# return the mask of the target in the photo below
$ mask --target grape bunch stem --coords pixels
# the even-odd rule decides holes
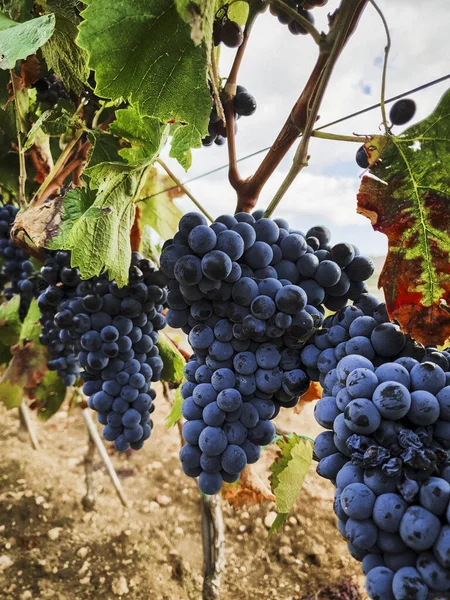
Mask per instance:
[[[204,564],[203,600],[220,600],[220,594],[221,576],[226,564],[225,551],[225,533],[222,509],[221,504],[221,497],[217,495],[208,496],[202,495],[201,502],[202,524],[202,533]]]

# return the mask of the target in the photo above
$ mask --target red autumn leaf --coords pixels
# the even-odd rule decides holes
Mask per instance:
[[[369,218],[374,229],[383,233],[388,237],[389,246],[387,258],[379,280],[379,286],[383,288],[390,317],[398,322],[405,331],[424,344],[443,344],[450,336],[450,173],[448,167],[450,156],[450,92],[446,92],[432,115],[410,128],[398,137],[374,138],[366,143],[366,149],[372,148],[370,173],[375,177],[365,176],[362,180],[358,196],[358,211]]]
[[[12,347],[11,352],[13,356],[2,376],[2,381],[9,381],[12,385],[17,385],[24,389],[30,397],[34,397],[34,390],[44,378],[47,371],[47,362],[48,358],[44,347],[34,344],[34,342],[28,342],[26,343],[20,343]]]

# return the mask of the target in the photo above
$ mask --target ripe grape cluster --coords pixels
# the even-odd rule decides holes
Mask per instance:
[[[168,325],[180,328],[188,335],[194,354],[186,369],[187,382],[182,387],[184,424],[183,434],[187,443],[181,453],[183,469],[188,476],[199,477],[200,489],[209,494],[218,492],[223,481],[235,481],[247,463],[256,462],[261,448],[272,440],[275,430],[270,422],[282,407],[293,407],[308,388],[310,380],[303,367],[299,350],[323,322],[323,301],[328,301],[328,294],[318,281],[336,294],[336,283],[345,278],[349,282],[338,291],[346,304],[351,281],[345,270],[350,269],[360,290],[362,277],[358,263],[363,264],[365,275],[369,264],[354,247],[327,246],[331,236],[325,227],[314,227],[306,233],[290,230],[287,221],[264,219],[260,211],[252,216],[246,213],[221,216],[209,227],[201,214],[188,213],[180,220],[178,233],[164,245],[161,257],[161,269],[168,278]],[[332,261],[333,254],[342,266]],[[330,302],[340,297],[329,295]]]
[[[43,78],[39,79],[34,85],[36,92],[36,99],[38,103],[43,105],[46,108],[50,108],[56,105],[59,99],[70,100],[70,96],[63,83],[55,74],[50,74]]]
[[[317,437],[314,450],[319,461],[317,472],[330,480],[336,485],[334,509],[338,519],[338,529],[347,540],[350,554],[362,563],[368,596],[375,600],[427,600],[431,594],[450,591],[450,378],[449,353],[415,344],[387,319],[384,306],[366,297],[358,306],[348,307],[329,318],[328,328],[302,351],[302,360],[310,360],[315,346],[317,366],[321,371],[324,393],[315,410],[316,421],[327,430]],[[336,345],[336,336],[343,339]]]
[[[305,28],[282,9],[272,3],[269,8],[271,14],[276,17],[281,24],[287,25],[290,32],[295,35],[307,35],[307,31]],[[315,20],[311,11],[304,9],[304,2],[296,0],[285,0],[286,4],[296,11],[298,14],[314,24]]]
[[[233,99],[233,106],[235,117],[235,132],[237,132],[237,120],[242,116],[251,116],[256,110],[257,106],[255,98],[250,94],[244,86],[237,85],[236,90],[236,94]],[[203,146],[211,146],[214,142],[218,145],[223,145],[227,136],[227,130],[223,121],[218,115],[215,101],[211,111],[208,127],[208,135],[202,141]]]
[[[86,281],[81,281],[78,270],[70,267],[70,256],[68,252],[59,251],[47,260],[42,270],[42,277],[49,284],[38,300],[42,313],[43,333],[40,341],[48,346],[52,358],[48,367],[57,370],[66,385],[73,385],[79,373],[84,380],[83,391],[89,398],[89,406],[98,412],[99,422],[104,425],[103,435],[106,440],[114,441],[117,450],[139,449],[150,435],[152,426],[150,418],[156,393],[151,388],[151,382],[160,380],[163,365],[156,343],[166,320],[162,313],[167,294],[162,287],[165,280],[152,263],[137,253],[133,253],[128,285],[121,288],[105,274]]]
[[[13,242],[10,236],[12,225],[19,209],[11,204],[3,204],[2,199],[0,195],[0,287],[6,300],[11,300],[15,295],[20,295],[20,308],[19,313],[22,320],[26,316],[32,300],[37,295],[38,281],[33,264],[30,260],[28,253]]]

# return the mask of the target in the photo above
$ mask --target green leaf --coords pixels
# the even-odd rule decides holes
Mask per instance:
[[[89,76],[89,69],[87,65],[87,53],[76,42],[79,20],[75,11],[76,2],[72,0],[47,0],[46,13],[55,13],[55,29],[53,35],[42,47],[42,53],[48,68],[54,70],[59,76],[67,88],[79,94]]]
[[[9,346],[6,345],[0,342],[0,365],[8,364],[12,357]]]
[[[249,3],[242,1],[237,1],[230,4],[228,8],[228,15],[229,19],[236,22],[242,26],[246,23],[249,11]],[[228,4],[228,0],[219,0],[219,6],[223,6]]]
[[[16,120],[15,116],[14,103],[12,102],[8,102],[9,96],[9,92],[7,87],[10,81],[10,76],[8,71],[0,70],[0,156],[6,156],[10,151],[12,142],[16,143],[17,139]]]
[[[121,162],[125,163],[125,160],[120,156],[119,152],[122,147],[119,139],[110,133],[98,130],[89,132],[89,139],[92,145],[88,160],[89,168],[105,162],[112,163],[117,162]]]
[[[278,530],[293,507],[300,491],[307,473],[311,464],[313,455],[313,445],[310,439],[294,434],[288,438],[284,437],[276,442],[280,450],[280,454],[271,466],[271,488],[276,498],[276,511],[279,515],[271,528],[270,533]]]
[[[158,346],[160,356],[164,364],[160,379],[169,383],[180,385],[184,376],[184,366],[187,363],[179,351],[163,332],[161,332],[157,346]]]
[[[185,124],[175,131],[173,142],[173,154],[186,169],[191,163],[190,148],[201,147],[201,140],[207,133],[211,102],[207,81],[207,49],[204,42],[196,47],[190,36],[190,27],[180,18],[174,0],[155,0],[150,4],[145,0],[124,0],[114,3],[109,0],[89,0],[87,9],[81,14],[85,20],[80,25],[79,44],[88,51],[90,67],[96,71],[97,95],[115,100],[125,98],[144,115],[156,118],[165,123],[171,122]]]
[[[83,188],[78,188],[69,191],[63,199],[62,208],[62,219],[59,231],[57,236],[52,238],[46,245],[49,249],[61,249],[65,248],[70,234],[74,225],[92,205],[95,199],[95,194]]]
[[[448,166],[450,159],[450,90],[444,94],[435,110],[428,118],[412,126],[399,136],[375,136],[365,144],[369,155],[370,173],[376,177],[363,177],[358,195],[358,211],[370,219],[374,229],[388,236],[389,246],[388,255],[378,283],[384,290],[387,308],[392,320],[397,319],[403,330],[425,345],[442,344],[450,337],[450,318],[449,314],[450,296],[450,178]]]
[[[48,135],[62,135],[71,123],[73,118],[74,108],[72,104],[67,101],[60,101],[54,108],[44,111],[38,119],[32,126],[28,133],[24,146],[25,151],[29,149],[33,144],[37,135],[41,130]],[[72,107],[71,111],[67,110],[68,104]]]
[[[31,19],[34,5],[34,0],[2,0],[0,3],[0,9],[1,11],[9,13],[10,18],[16,21],[20,21],[22,22]]]
[[[21,328],[21,323],[19,315],[20,301],[20,296],[16,295],[11,300],[0,305],[0,341],[7,346],[14,346],[19,340]]]
[[[166,428],[170,428],[177,424],[177,423],[182,417],[182,412],[181,412],[183,401],[181,394],[180,388],[178,388],[175,393],[174,400],[171,410],[165,421]]]
[[[48,371],[43,380],[36,388],[35,394],[38,405],[37,414],[40,420],[46,421],[58,411],[64,400],[66,395],[67,389],[62,382],[60,378],[55,371]]]
[[[144,170],[117,163],[101,163],[85,171],[90,179],[90,190],[97,189],[95,201],[73,225],[66,238],[64,248],[72,251],[71,260],[72,267],[79,267],[83,279],[88,279],[97,275],[106,270],[109,274],[110,279],[115,279],[119,287],[128,284],[128,274],[131,258],[130,232],[135,219],[135,199],[138,197],[143,180]]]
[[[110,131],[118,137],[125,140],[131,144],[130,148],[124,148],[118,152],[129,164],[137,165],[142,164],[151,164],[159,154],[167,139],[168,126],[162,125],[159,119],[140,115],[137,109],[133,107],[129,107],[126,109],[116,110],[116,119],[110,126]]]
[[[23,397],[23,392],[22,388],[18,385],[12,384],[8,381],[3,381],[5,382],[0,382],[0,401],[4,404],[7,409],[11,409],[19,407],[22,401]]]
[[[33,300],[31,304],[27,314],[23,322],[20,333],[20,342],[34,341],[35,343],[39,343],[39,338],[42,328],[40,322],[41,311],[40,310],[37,303],[37,300]]]
[[[53,33],[55,25],[55,18],[53,14],[42,16],[20,24],[10,20],[3,16],[0,20],[0,46],[2,58],[0,61],[0,68],[5,70],[14,68],[17,60],[26,59],[29,55],[33,54],[50,38]]]

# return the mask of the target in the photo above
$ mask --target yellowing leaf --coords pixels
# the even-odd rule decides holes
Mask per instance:
[[[8,381],[0,382],[0,400],[4,405],[8,409],[16,408],[20,406],[23,398],[23,391],[21,387]]]

